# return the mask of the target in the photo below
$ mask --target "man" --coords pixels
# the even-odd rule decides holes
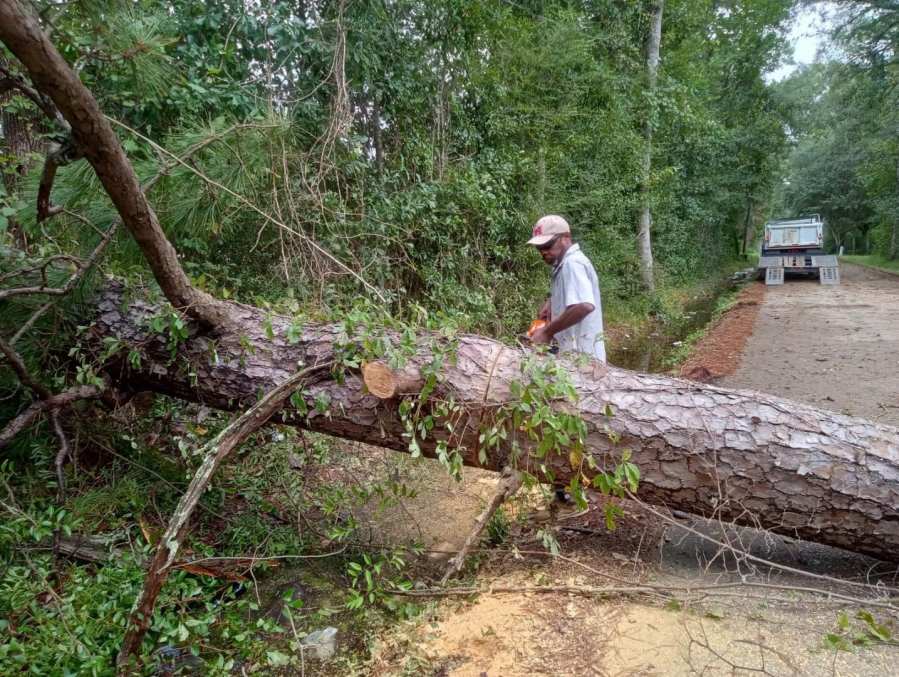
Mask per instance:
[[[528,244],[534,246],[547,264],[552,266],[551,294],[541,309],[538,317],[548,323],[533,333],[530,340],[537,344],[548,344],[555,338],[561,352],[579,352],[587,354],[602,362],[606,361],[603,333],[601,301],[597,274],[591,262],[581,251],[579,245],[572,242],[569,224],[562,216],[548,215],[537,220]],[[566,510],[570,513],[574,508],[573,503],[564,486],[558,483],[554,485],[555,500],[550,509],[550,515],[558,516],[560,510]]]
[[[561,352],[583,352],[602,362],[606,362],[600,292],[597,274],[589,259],[582,253],[578,244],[573,243],[569,225],[565,219],[556,215],[548,215],[539,219],[533,229],[532,238],[527,242],[536,248],[546,263],[553,267],[550,298],[546,301],[538,317],[547,321],[546,325],[533,333],[531,340],[536,344],[548,344],[555,338]]]

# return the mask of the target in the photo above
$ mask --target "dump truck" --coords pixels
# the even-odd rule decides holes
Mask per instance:
[[[764,277],[767,286],[784,284],[785,274],[794,273],[817,276],[821,284],[839,284],[839,272],[837,256],[826,254],[823,248],[825,224],[818,213],[797,218],[772,220],[765,224],[758,266],[759,275]]]

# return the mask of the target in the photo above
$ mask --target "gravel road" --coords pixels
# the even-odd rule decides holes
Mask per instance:
[[[724,387],[752,389],[808,403],[819,407],[899,426],[899,276],[845,263],[841,267],[842,284],[832,287],[804,279],[788,279],[784,285],[769,287],[737,371],[719,382]]]

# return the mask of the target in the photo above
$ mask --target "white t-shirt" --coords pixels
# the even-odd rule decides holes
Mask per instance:
[[[551,290],[551,313],[552,319],[559,317],[569,306],[581,303],[591,303],[595,308],[577,324],[555,334],[561,352],[576,351],[589,354],[602,362],[606,362],[606,356],[603,335],[603,324],[600,292],[597,274],[590,260],[582,253],[578,244],[572,244],[566,252],[561,261],[553,268]]]

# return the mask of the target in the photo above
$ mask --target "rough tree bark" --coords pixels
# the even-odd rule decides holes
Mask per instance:
[[[728,390],[662,376],[647,375],[592,363],[585,367],[570,367],[579,402],[570,406],[588,425],[587,450],[602,467],[615,462],[623,448],[630,448],[642,475],[639,493],[646,502],[770,529],[788,535],[846,548],[885,559],[899,560],[899,429],[753,392]],[[123,290],[110,287],[99,300],[99,313],[92,330],[93,341],[116,335],[126,346],[142,351],[141,368],[131,369],[124,359],[110,370],[111,380],[228,410],[243,409],[303,365],[333,360],[341,329],[328,325],[311,326],[292,344],[287,338],[290,321],[249,306],[231,305],[234,324],[201,335],[195,326],[172,362],[165,338],[151,335],[145,320],[158,311],[151,304],[123,296]],[[451,443],[459,447],[466,465],[479,466],[478,431],[491,412],[510,398],[510,383],[522,380],[522,351],[476,335],[461,338],[455,364],[447,365],[433,397],[450,397],[467,405],[467,425],[458,424]],[[325,433],[403,451],[409,449],[397,396],[383,400],[365,390],[360,378],[350,375],[342,384],[331,379],[318,383],[305,394],[311,413],[303,419],[290,407],[279,414],[282,421]],[[399,376],[405,390],[420,377],[420,367],[431,361],[431,339],[422,336],[417,354]],[[497,471],[511,462],[507,448],[489,450],[484,466]],[[572,476],[569,458],[546,459],[558,479]],[[435,436],[421,444],[424,455],[435,455],[436,439],[446,436],[438,425]],[[539,475],[537,460],[525,454],[517,466]],[[312,402],[321,394],[331,401],[327,415],[316,412]],[[604,430],[606,425],[622,437],[615,445]],[[611,419],[605,415],[606,404],[614,410]]]
[[[650,292],[654,291],[654,268],[651,240],[651,229],[652,221],[650,201],[650,188],[653,128],[653,111],[655,107],[653,101],[655,94],[660,52],[664,0],[652,0],[649,9],[649,29],[645,44],[645,118],[643,124],[644,143],[641,161],[641,174],[639,190],[638,235],[638,243],[641,265],[641,274],[644,286]]]

